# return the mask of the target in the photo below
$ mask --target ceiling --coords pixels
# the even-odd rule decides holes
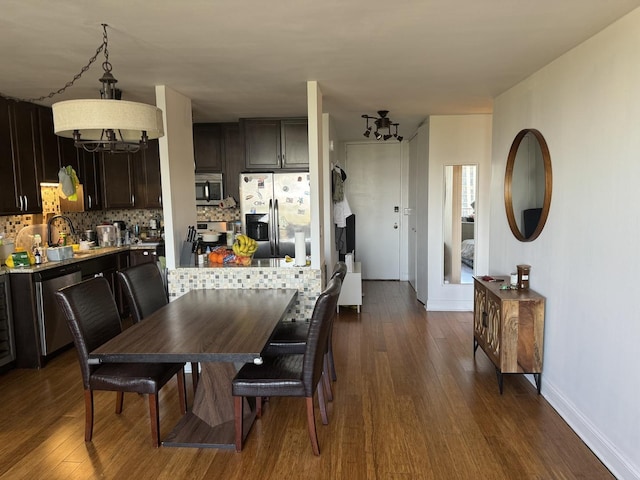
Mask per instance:
[[[121,0],[81,2],[74,0],[3,0],[0,21],[0,93],[21,98],[36,98],[64,86],[85,65],[102,42],[102,23],[108,23],[110,61],[124,99],[155,103],[154,85],[167,85],[192,99],[194,122],[226,122],[248,117],[306,116],[306,81],[317,80],[323,95],[323,111],[331,114],[340,140],[363,140],[364,114],[374,115],[378,109],[390,110],[389,117],[400,124],[399,133],[408,138],[428,115],[491,113],[493,98],[637,7],[640,0],[283,0],[268,2],[261,0]],[[95,63],[66,93],[38,103],[49,105],[58,100],[99,97],[102,54]]]

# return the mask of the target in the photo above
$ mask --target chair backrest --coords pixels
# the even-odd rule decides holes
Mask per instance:
[[[347,273],[347,266],[345,262],[341,261],[338,261],[334,267],[333,272],[331,278],[338,277],[343,281]]]
[[[303,380],[306,396],[312,396],[320,379],[323,368],[323,359],[329,335],[332,319],[335,314],[336,307],[342,283],[340,277],[334,277],[329,282],[327,286],[321,293],[317,299],[314,308],[310,321],[303,363]]]
[[[167,298],[161,273],[157,265],[149,262],[133,266],[117,272],[118,279],[121,285],[131,313],[133,322],[136,323],[168,303],[168,298]]]
[[[89,353],[120,333],[122,329],[119,313],[108,282],[104,277],[96,277],[64,288],[55,293],[56,299],[66,319],[77,350],[85,388],[89,388],[89,379],[93,367],[88,362]]]

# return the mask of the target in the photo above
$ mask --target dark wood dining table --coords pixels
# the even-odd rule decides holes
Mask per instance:
[[[171,302],[90,353],[90,362],[201,362],[202,368],[192,407],[163,441],[163,446],[178,446],[234,448],[234,413],[231,382],[240,365],[248,362],[261,363],[261,353],[270,338],[277,323],[284,318],[297,297],[297,289],[205,289],[192,290]],[[245,435],[247,434],[255,416],[255,408],[245,408]]]

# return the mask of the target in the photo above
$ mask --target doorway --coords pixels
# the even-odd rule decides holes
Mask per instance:
[[[401,206],[401,155],[402,149],[400,143],[382,144],[347,144],[345,168],[347,176],[346,193],[351,210],[356,216],[356,260],[361,262],[363,280],[400,280],[400,258]]]

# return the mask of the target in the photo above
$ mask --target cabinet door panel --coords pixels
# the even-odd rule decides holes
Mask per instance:
[[[281,124],[282,140],[282,168],[295,169],[303,168],[307,169],[309,165],[308,130],[308,123],[306,119],[301,119],[297,120],[283,120]]]
[[[139,152],[133,157],[134,161],[134,169],[136,173],[135,204],[137,208],[162,208],[161,196],[162,194],[161,187],[160,160],[159,153],[159,144],[157,140],[150,140],[147,149]]]
[[[134,207],[134,181],[131,156],[128,154],[116,154],[104,153],[101,158],[102,168],[102,178],[103,204],[104,208],[130,208]]]
[[[222,136],[220,124],[211,123],[193,124],[194,157],[196,173],[222,173],[223,169]]]
[[[39,137],[41,156],[40,161],[41,181],[48,182],[58,182],[58,172],[60,168],[60,159],[58,151],[58,138],[54,132],[53,117],[51,109],[44,107],[38,107]]]
[[[258,120],[246,120],[244,123],[245,147],[245,165],[247,169],[275,169],[280,168],[281,163],[280,136],[280,120],[260,119]]]
[[[37,105],[21,102],[17,102],[9,106],[13,113],[13,136],[14,140],[13,147],[15,163],[17,167],[17,175],[16,184],[18,188],[18,195],[22,197],[21,213],[37,213],[42,211],[39,180],[37,170],[37,160],[40,155],[39,141],[36,141],[38,132]]]
[[[227,124],[223,125],[223,137],[224,141],[223,145],[224,151],[225,166],[223,174],[224,188],[224,197],[231,196],[239,203],[239,175],[244,169],[244,162],[243,147],[241,141],[240,127],[238,123],[233,124]]]
[[[83,150],[78,152],[81,158],[78,175],[80,181],[83,185],[85,198],[84,200],[85,210],[100,210],[102,206],[101,169],[100,168],[100,156],[96,153],[87,152]]]
[[[19,208],[17,196],[17,188],[15,182],[16,171],[13,155],[9,101],[0,97],[0,177],[3,181],[3,185],[0,189],[0,214],[12,214],[19,213]]]

